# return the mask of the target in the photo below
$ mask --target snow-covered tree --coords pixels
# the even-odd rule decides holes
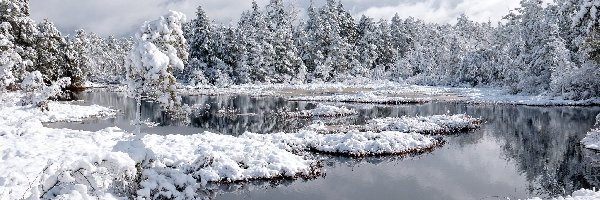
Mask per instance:
[[[209,66],[212,66],[211,60],[215,55],[215,47],[214,28],[201,6],[198,6],[196,13],[196,18],[191,20],[187,25],[186,36],[189,46],[189,57],[190,61],[183,73],[183,79],[189,82],[195,82],[193,83],[201,82],[205,75],[200,76],[198,75],[207,71]],[[201,80],[194,80],[199,79]]]
[[[178,96],[176,90],[176,80],[172,73],[176,69],[183,70],[188,55],[186,43],[182,29],[182,25],[185,21],[185,15],[171,10],[168,15],[162,16],[157,20],[146,22],[141,26],[134,39],[135,44],[126,60],[127,75],[129,82],[128,86],[131,95],[135,97],[138,103],[138,112],[136,120],[139,125],[139,108],[142,95],[149,97],[160,103],[163,107],[169,111],[177,111],[181,105],[181,97]],[[139,128],[135,131],[139,134]]]
[[[52,98],[57,98],[62,92],[64,88],[68,87],[71,83],[70,78],[66,77],[60,79],[54,82],[49,86],[44,83],[44,79],[42,73],[38,71],[32,71],[34,72],[27,73],[24,79],[20,85],[22,89],[26,93],[25,97],[21,99],[21,105],[33,105],[40,108],[43,111],[48,111],[48,100]]]
[[[8,87],[12,85],[16,82],[16,78],[13,72],[22,64],[22,60],[19,54],[15,51],[15,47],[12,41],[13,39],[9,32],[10,28],[10,24],[6,22],[0,23],[0,92],[4,91]]]
[[[67,76],[71,78],[71,81],[74,87],[82,87],[82,85],[88,76],[88,69],[90,66],[90,53],[91,45],[87,35],[84,30],[77,30],[75,35],[67,38],[66,50],[64,50],[66,62],[65,65],[68,73]]]
[[[269,32],[268,32],[271,45],[273,47],[274,53],[273,65],[276,73],[277,74],[275,78],[279,83],[289,83],[294,79],[303,83],[304,79],[298,80],[297,74],[301,72],[304,67],[304,64],[299,56],[299,52],[293,38],[293,22],[295,19],[295,14],[291,11],[285,8],[282,0],[271,0],[266,9],[266,21]]]
[[[36,59],[34,61],[34,70],[37,70],[44,74],[47,82],[55,80],[68,74],[65,57],[66,41],[53,23],[47,20],[45,20],[38,25],[39,34],[36,35],[35,40]]]

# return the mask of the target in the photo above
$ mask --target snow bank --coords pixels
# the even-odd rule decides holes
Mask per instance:
[[[600,191],[590,190],[586,189],[583,189],[576,191],[570,196],[565,197],[561,197],[553,198],[553,200],[595,200],[600,199]],[[532,198],[529,200],[542,200],[541,198],[535,197],[536,198]]]
[[[228,135],[221,135],[207,132],[203,134],[187,135],[188,136],[177,135],[170,135],[166,136],[148,135],[144,138],[144,142],[148,148],[152,150],[155,154],[156,158],[169,167],[180,169],[191,175],[200,181],[204,184],[208,182],[219,182],[223,181],[227,182],[277,178],[290,178],[309,177],[318,173],[317,162],[313,160],[308,160],[300,156],[279,148],[272,144],[249,138],[239,138]],[[177,145],[177,149],[172,147]]]
[[[387,131],[378,133],[353,131],[345,134],[321,134],[310,131],[301,131],[297,133],[256,134],[252,133],[245,133],[240,137],[245,138],[252,139],[274,144],[280,148],[285,150],[294,152],[309,151],[314,151],[332,154],[351,156],[357,157],[368,156],[384,155],[405,154],[430,150],[440,144],[438,140],[432,137],[423,135],[416,133],[406,133],[394,131]]]
[[[318,104],[316,108],[310,110],[306,110],[295,112],[287,112],[280,114],[286,117],[297,118],[323,117],[340,117],[353,115],[357,115],[358,113],[357,111],[349,109],[345,107],[341,107],[319,104]]]
[[[364,103],[387,104],[396,105],[401,104],[424,103],[431,101],[430,99],[426,98],[421,98],[399,97],[393,97],[376,95],[372,93],[359,93],[361,94],[347,95],[342,95],[320,96],[310,96],[294,97],[287,100],[294,101],[306,101],[329,102],[333,102],[356,103]]]
[[[385,131],[412,132],[423,134],[449,134],[467,131],[479,128],[481,123],[481,119],[462,114],[456,115],[437,115],[425,117],[412,117],[404,116],[397,118],[383,118],[373,119],[369,121],[364,125],[327,125],[321,122],[314,123],[302,129],[318,132],[322,134],[350,132],[354,130],[377,132]]]
[[[333,83],[314,83],[294,85],[286,84],[261,84],[233,85],[225,88],[210,86],[194,87],[186,86],[182,86],[181,93],[189,95],[232,95],[234,94],[256,96],[277,96],[292,97],[291,100],[304,101],[344,102],[365,103],[392,104],[417,103],[421,103],[433,101],[456,102],[502,104],[526,105],[535,106],[575,106],[600,105],[600,98],[576,101],[566,99],[562,97],[548,96],[541,95],[535,96],[510,94],[506,89],[496,88],[445,87],[433,86],[427,86],[409,85],[400,83],[386,82],[374,82],[376,83],[355,84]],[[324,94],[337,94],[335,95],[326,95]]]
[[[436,115],[425,117],[408,117],[404,116],[399,118],[390,118],[374,119],[368,122],[366,126],[368,130],[396,131],[405,132],[415,132],[425,134],[448,134],[472,130],[477,128],[480,126],[481,120],[464,114],[459,114],[457,115]]]
[[[31,195],[35,196],[37,195],[42,196],[39,192],[50,188],[52,180],[59,178],[66,181],[65,174],[59,173],[65,169],[55,168],[62,166],[73,167],[72,170],[75,171],[81,166],[74,166],[75,164],[80,163],[87,159],[87,163],[91,163],[90,158],[110,152],[116,141],[125,139],[127,134],[112,128],[108,128],[94,133],[90,132],[79,131],[63,129],[52,129],[43,127],[40,122],[28,121],[23,120],[25,125],[21,127],[10,126],[15,124],[0,123],[0,164],[0,194],[7,195],[9,199],[22,198]],[[43,189],[31,186],[42,182]],[[88,167],[88,172],[95,171],[95,169]],[[43,170],[48,167],[50,170]],[[3,114],[1,116],[7,116]]]

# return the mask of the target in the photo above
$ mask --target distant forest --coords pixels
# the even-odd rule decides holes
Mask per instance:
[[[188,57],[183,59],[186,68],[174,72],[178,81],[192,85],[207,84],[221,86],[236,84],[277,83],[290,84],[336,82],[352,84],[378,80],[421,85],[503,87],[514,93],[534,95],[557,95],[572,99],[586,99],[600,96],[600,35],[599,16],[600,0],[558,0],[545,6],[541,0],[521,0],[521,6],[505,16],[503,21],[496,24],[475,22],[462,14],[454,25],[429,23],[413,18],[402,19],[397,15],[390,20],[369,18],[365,15],[356,20],[344,7],[340,1],[329,0],[321,7],[309,6],[306,19],[297,18],[296,9],[282,0],[271,0],[265,7],[252,2],[250,9],[242,14],[236,26],[226,26],[213,23],[199,6],[195,17],[185,24],[182,31],[187,43]],[[41,71],[45,83],[49,84],[63,77],[70,77],[73,88],[86,82],[121,83],[125,78],[124,69],[125,61],[133,46],[132,38],[102,37],[80,30],[73,35],[64,36],[47,20],[37,23],[30,18],[28,0],[2,0],[0,4],[0,90],[17,88],[28,72]]]

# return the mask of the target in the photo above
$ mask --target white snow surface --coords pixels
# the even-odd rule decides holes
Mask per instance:
[[[54,199],[109,199],[132,195],[132,191],[128,191],[139,170],[135,164],[146,163],[141,171],[142,180],[138,191],[133,191],[138,197],[157,198],[189,198],[194,196],[198,181],[204,184],[213,181],[231,181],[287,177],[292,178],[308,176],[319,171],[316,162],[284,150],[270,143],[252,139],[209,133],[183,136],[179,135],[146,135],[142,139],[118,128],[108,128],[95,132],[48,128],[43,126],[42,122],[69,121],[79,121],[88,117],[113,114],[110,109],[97,106],[81,106],[52,102],[48,105],[50,111],[42,112],[38,108],[30,106],[20,106],[16,104],[23,95],[18,93],[5,93],[0,100],[0,199],[45,198]]]
[[[396,104],[419,103],[423,103],[431,101],[429,98],[418,98],[412,97],[414,98],[404,97],[394,97],[378,95],[370,92],[361,93],[350,95],[341,95],[319,96],[311,96],[293,97],[288,100],[295,101],[313,101],[336,102],[346,102],[365,103],[388,104]]]
[[[283,149],[295,152],[311,150],[327,153],[354,156],[368,156],[377,155],[400,154],[423,151],[433,148],[439,144],[435,138],[417,133],[406,133],[394,131],[386,131],[377,133],[373,132],[366,132],[352,131],[347,133],[327,134],[322,134],[312,131],[301,131],[297,133],[285,133],[263,134],[246,133],[239,137],[263,141],[274,144]]]
[[[599,150],[600,152],[600,129],[594,129],[587,133],[587,135],[581,142],[586,148],[590,149]]]
[[[227,181],[239,181],[257,179],[265,179],[281,177],[289,177],[293,178],[302,175],[308,175],[312,173],[311,168],[315,161],[306,159],[302,157],[281,149],[273,144],[254,139],[244,138],[238,138],[233,136],[210,133],[207,132],[203,134],[187,135],[170,135],[166,136],[148,135],[144,138],[144,142],[155,154],[157,158],[167,166],[180,169],[188,172],[204,184],[208,182]]]
[[[481,120],[464,114],[458,114],[456,115],[436,115],[424,117],[419,116],[415,117],[409,117],[405,116],[398,118],[382,118],[370,120],[366,126],[368,130],[375,130],[410,132],[437,134],[445,134],[478,128]]]
[[[357,111],[343,107],[332,106],[330,105],[318,104],[316,108],[308,110],[304,110],[295,112],[289,112],[283,113],[284,116],[289,117],[340,117],[353,115],[357,115],[358,113]]]
[[[459,114],[455,115],[444,115],[422,116],[411,117],[409,116],[405,116],[394,118],[378,118],[370,120],[364,125],[327,125],[320,120],[302,129],[323,133],[334,133],[349,132],[355,130],[378,132],[385,131],[395,131],[408,133],[413,132],[423,134],[450,134],[479,128],[482,122],[481,119],[472,117],[464,114]]]
[[[575,191],[572,195],[565,197],[561,197],[553,198],[553,200],[595,200],[600,199],[600,191],[591,190],[587,189],[582,189]],[[532,198],[529,200],[542,200],[541,198],[535,197],[536,198]]]
[[[540,106],[563,106],[600,105],[600,98],[584,100],[569,100],[559,96],[543,95],[534,96],[510,94],[506,89],[500,88],[445,87],[435,86],[423,86],[383,81],[376,82],[354,83],[317,83],[290,85],[288,84],[260,84],[232,85],[227,87],[203,86],[197,86],[179,85],[181,94],[196,95],[227,95],[238,94],[256,96],[279,96],[288,97],[293,100],[312,101],[332,101],[336,102],[345,101],[350,101],[364,103],[384,103],[388,104],[399,103],[421,103],[431,101],[444,101],[476,103],[505,104]]]

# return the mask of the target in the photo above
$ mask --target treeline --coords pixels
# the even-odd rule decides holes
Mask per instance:
[[[184,70],[176,72],[176,78],[190,84],[211,84],[219,86],[234,84],[270,83],[361,82],[375,80],[385,80],[425,85],[476,86],[493,86],[509,88],[513,93],[560,95],[574,99],[598,97],[600,93],[600,55],[598,35],[597,6],[600,0],[556,0],[555,4],[543,5],[542,0],[523,0],[520,7],[510,13],[498,24],[474,22],[464,15],[459,17],[455,25],[427,23],[413,18],[402,19],[397,15],[390,20],[377,20],[364,16],[356,20],[344,7],[340,1],[327,0],[322,7],[309,6],[305,20],[297,18],[297,9],[281,0],[271,0],[265,7],[253,2],[251,9],[243,13],[236,26],[224,26],[213,23],[199,6],[194,19],[184,25],[184,35],[187,40],[189,56]],[[63,37],[49,21],[36,24],[29,18],[28,0],[5,0],[0,3],[2,25],[0,29],[0,48],[2,52],[0,59],[0,83],[5,86],[19,82],[27,71],[41,70],[48,82],[67,75],[77,82],[87,80],[98,82],[118,82],[124,79],[123,68],[125,58],[132,48],[132,39],[103,38],[80,31],[73,36]]]
[[[208,19],[200,6],[197,15],[187,26],[185,30],[190,49],[190,62],[185,72],[179,77],[192,83],[208,83],[218,85],[253,83],[293,83],[376,80],[386,80],[431,85],[504,86],[516,93],[562,95],[576,99],[596,97],[600,94],[600,77],[598,65],[597,37],[598,29],[594,4],[586,1],[573,1],[561,0],[546,6],[539,0],[523,0],[520,7],[506,16],[504,22],[499,24],[473,22],[463,15],[459,17],[455,25],[426,23],[414,18],[402,19],[396,15],[391,21],[374,19],[364,16],[356,21],[339,1],[327,0],[324,6],[317,8],[312,5],[308,8],[307,20],[295,20],[295,8],[287,6],[280,0],[272,0],[263,9],[253,2],[251,10],[244,12],[236,27],[217,26]]]

